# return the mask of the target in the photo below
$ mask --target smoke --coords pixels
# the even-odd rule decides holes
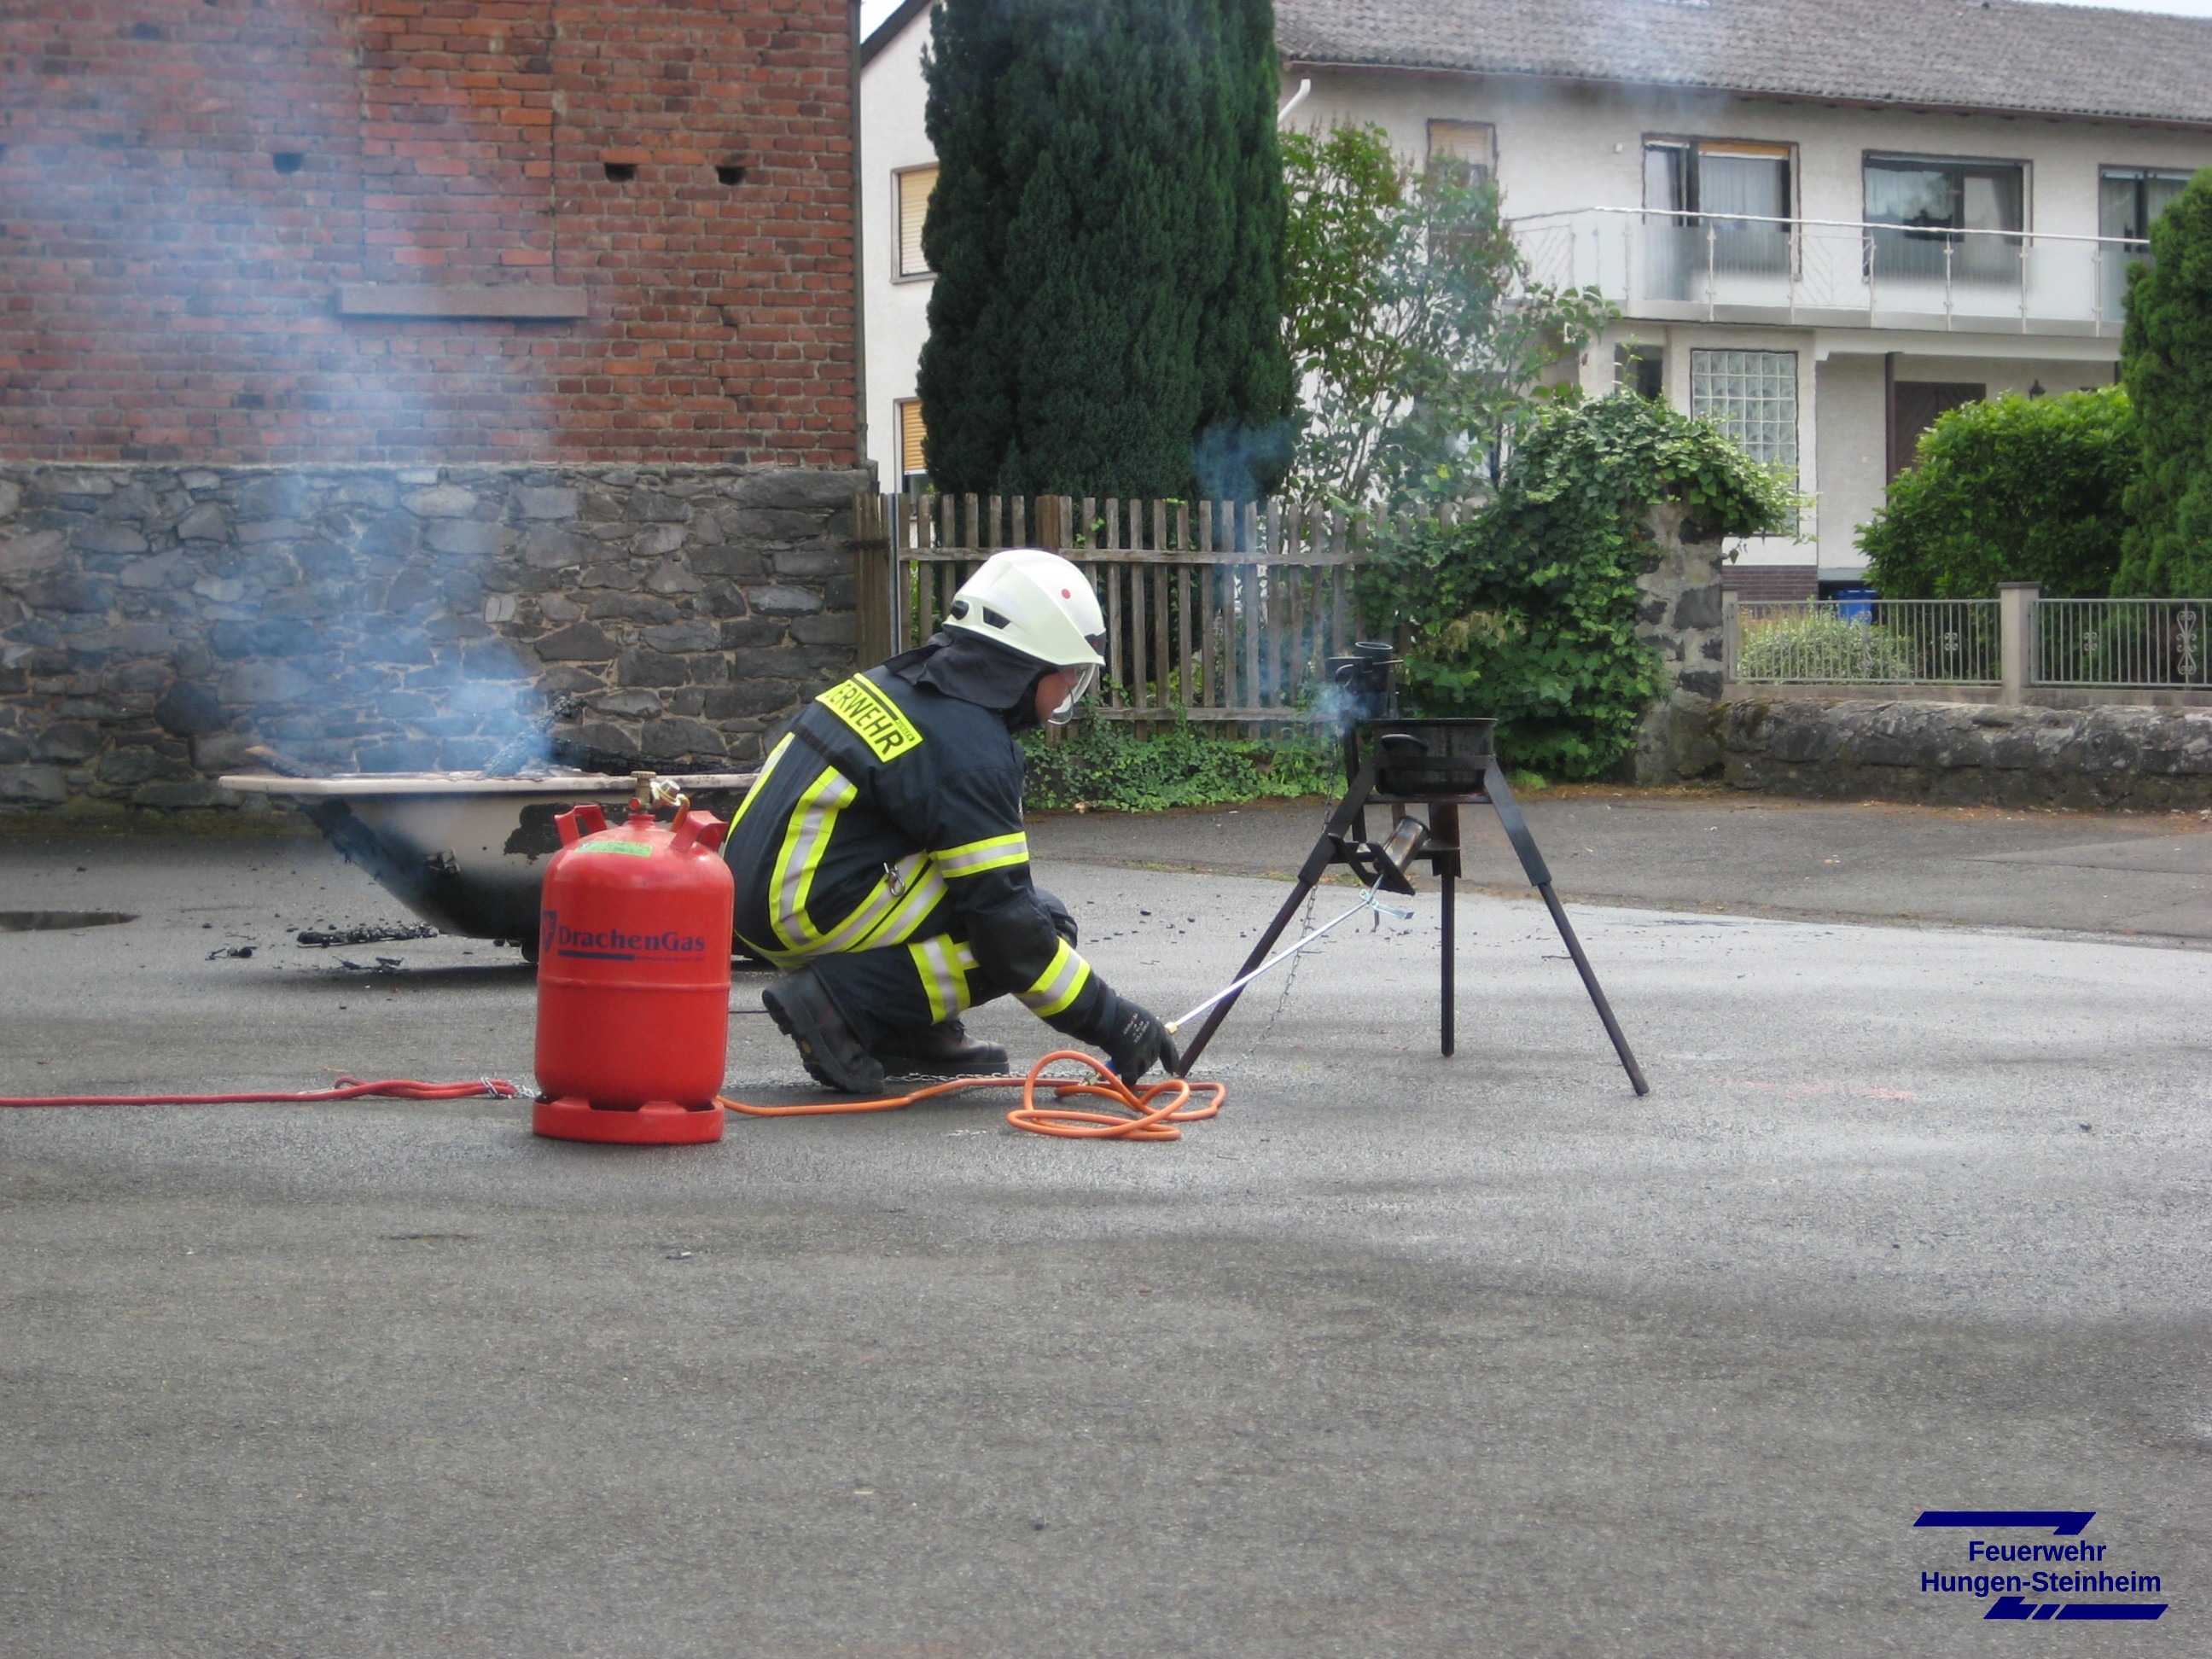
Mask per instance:
[[[1360,718],[1358,701],[1340,686],[1332,682],[1323,682],[1307,707],[1307,719],[1319,731],[1331,736],[1340,736],[1352,730]]]
[[[218,705],[288,753],[379,770],[549,759],[546,695],[568,688],[501,635],[514,599],[487,592],[513,517],[489,497],[448,506],[451,473],[426,467],[411,481],[400,461],[514,440],[546,421],[544,401],[514,374],[532,348],[518,325],[336,317],[338,284],[467,277],[437,269],[466,214],[515,214],[525,205],[500,179],[448,175],[493,137],[482,116],[421,101],[419,137],[451,150],[423,165],[364,155],[362,126],[416,94],[369,66],[331,7],[136,8],[141,20],[112,34],[62,22],[15,34],[24,55],[5,70],[7,222],[0,230],[0,287],[20,298],[0,327],[0,357],[33,347],[71,393],[22,397],[0,410],[0,435],[15,453],[145,468],[74,495],[66,472],[45,512],[71,537],[86,575],[113,596],[101,637],[167,633],[177,688],[209,700],[192,736]],[[104,668],[109,702],[135,720],[156,699],[143,664],[85,654]],[[113,378],[126,370],[159,391],[118,396]],[[63,266],[101,278],[57,285],[39,273]]]
[[[1194,447],[1192,470],[1201,499],[1237,502],[1254,501],[1274,492],[1288,471],[1297,438],[1296,422],[1287,418],[1255,428],[1229,422],[1218,423],[1200,434]]]

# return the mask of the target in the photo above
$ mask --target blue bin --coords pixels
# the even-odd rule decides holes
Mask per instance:
[[[1833,596],[1838,605],[1838,614],[1843,619],[1852,623],[1871,624],[1875,618],[1874,603],[1880,598],[1878,591],[1869,587],[1854,586],[1838,589]]]

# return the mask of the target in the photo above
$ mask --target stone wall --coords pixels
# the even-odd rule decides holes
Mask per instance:
[[[262,742],[320,770],[475,767],[531,726],[550,697],[578,696],[585,711],[563,734],[602,749],[641,754],[672,769],[741,766],[759,757],[763,733],[854,665],[851,500],[868,476],[841,470],[667,465],[222,467],[0,465],[0,804],[95,811],[233,805],[211,779],[252,765],[243,750]]]
[[[1728,783],[1736,787],[1821,798],[2061,808],[2202,809],[2212,805],[2212,711],[2118,706],[2064,709],[1927,702],[1806,699],[1776,696],[1730,702],[1716,718]]]
[[[1670,503],[1654,508],[1649,524],[1656,547],[1639,575],[1638,637],[1658,654],[1668,675],[1668,685],[1642,720],[1635,750],[1624,769],[1638,783],[1676,782],[1713,774],[1723,763],[1713,726],[1713,712],[1724,687],[1721,541],[1685,539],[1686,509]]]

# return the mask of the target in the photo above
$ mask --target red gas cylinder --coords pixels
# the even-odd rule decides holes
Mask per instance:
[[[687,1144],[720,1139],[726,1114],[714,1099],[723,1084],[726,1054],[734,882],[717,849],[727,825],[686,806],[666,828],[655,822],[641,787],[624,823],[610,829],[597,805],[580,805],[555,819],[563,846],[548,865],[542,890],[535,1071],[540,1091],[532,1121],[537,1133],[554,1138],[630,1144]]]

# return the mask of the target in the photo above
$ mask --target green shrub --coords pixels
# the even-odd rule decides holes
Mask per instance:
[[[2124,380],[2141,422],[2141,466],[2124,498],[2129,523],[2122,565],[2112,591],[2115,593],[2191,597],[2212,595],[2212,168],[2201,172],[2148,228],[2152,260],[2130,268],[2122,352]]]
[[[1795,495],[1780,475],[1761,467],[1709,421],[1694,421],[1665,406],[1626,392],[1544,414],[1523,428],[1494,502],[1469,521],[1447,529],[1431,525],[1382,543],[1360,574],[1361,609],[1371,625],[1397,631],[1407,660],[1401,675],[1401,704],[1407,714],[1497,716],[1498,748],[1509,764],[1566,779],[1599,775],[1630,751],[1642,713],[1663,688],[1661,667],[1637,635],[1638,575],[1653,549],[1646,521],[1653,506],[1680,502],[1699,536],[1777,532],[1794,522]]]
[[[1830,611],[1809,611],[1743,621],[1737,655],[1737,673],[1741,679],[1842,682],[1865,680],[1912,680],[1919,678],[1911,645],[1886,629],[1850,620]]]
[[[2136,424],[2127,392],[2114,387],[2033,399],[2015,394],[1961,406],[1942,415],[1920,441],[1917,464],[1891,483],[1887,505],[1861,532],[1858,544],[1869,556],[1868,580],[1889,598],[1993,598],[2001,581],[2036,581],[2053,597],[2094,597],[2108,593],[2122,558],[2123,497],[2138,465]]]
[[[1136,811],[1335,793],[1345,782],[1336,750],[1304,737],[1246,740],[1203,733],[1180,718],[1164,733],[1140,738],[1127,723],[1103,719],[1087,708],[1059,743],[1048,742],[1042,731],[1032,731],[1022,738],[1027,761],[1026,803],[1038,809],[1099,809]]]

